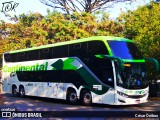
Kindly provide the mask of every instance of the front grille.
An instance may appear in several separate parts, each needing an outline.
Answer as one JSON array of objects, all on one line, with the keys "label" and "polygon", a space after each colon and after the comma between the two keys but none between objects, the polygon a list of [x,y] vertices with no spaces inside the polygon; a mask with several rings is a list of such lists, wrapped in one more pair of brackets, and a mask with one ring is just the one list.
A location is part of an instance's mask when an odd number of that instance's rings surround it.
[{"label": "front grille", "polygon": [[128,98],[138,99],[139,98],[144,98],[142,97],[146,96],[146,94],[142,95],[128,95],[127,94]]}]

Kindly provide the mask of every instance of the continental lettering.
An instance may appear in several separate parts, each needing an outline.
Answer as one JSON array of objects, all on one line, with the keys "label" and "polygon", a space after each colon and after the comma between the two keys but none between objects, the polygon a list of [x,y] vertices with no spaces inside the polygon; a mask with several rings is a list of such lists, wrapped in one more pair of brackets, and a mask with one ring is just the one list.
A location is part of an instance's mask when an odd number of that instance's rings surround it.
[{"label": "continental lettering", "polygon": [[10,72],[23,71],[41,71],[49,69],[48,68],[48,62],[47,62],[43,64],[36,63],[35,65],[29,65],[31,66],[27,65],[26,66],[19,64],[15,66],[7,66],[7,65],[3,67],[3,71],[6,72]]}]

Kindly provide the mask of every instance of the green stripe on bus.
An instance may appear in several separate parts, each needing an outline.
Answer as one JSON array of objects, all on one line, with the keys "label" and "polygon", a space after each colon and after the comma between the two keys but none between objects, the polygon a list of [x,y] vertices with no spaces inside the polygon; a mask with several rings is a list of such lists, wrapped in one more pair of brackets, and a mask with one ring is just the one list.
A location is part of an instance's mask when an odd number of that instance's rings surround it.
[{"label": "green stripe on bus", "polygon": [[138,59],[140,60],[132,59],[123,59],[123,62],[135,62],[144,63],[146,61],[143,59]]}]

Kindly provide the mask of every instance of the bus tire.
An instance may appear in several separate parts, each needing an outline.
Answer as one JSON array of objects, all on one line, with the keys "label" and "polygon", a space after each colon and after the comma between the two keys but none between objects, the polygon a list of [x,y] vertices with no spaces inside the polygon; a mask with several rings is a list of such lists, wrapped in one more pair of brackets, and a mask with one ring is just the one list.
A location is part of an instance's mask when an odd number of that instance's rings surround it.
[{"label": "bus tire", "polygon": [[80,100],[81,98],[81,102],[83,105],[87,105],[87,106],[92,104],[92,97],[91,93],[87,90],[83,90],[85,91],[82,91],[81,97]]},{"label": "bus tire", "polygon": [[67,93],[67,102],[70,104],[77,104],[78,100],[76,91],[72,89],[70,90],[68,90]]},{"label": "bus tire", "polygon": [[25,97],[25,91],[23,86],[20,86],[19,91],[19,96],[21,97]]},{"label": "bus tire", "polygon": [[15,97],[19,96],[18,95],[17,88],[14,84],[12,87],[12,95]]}]

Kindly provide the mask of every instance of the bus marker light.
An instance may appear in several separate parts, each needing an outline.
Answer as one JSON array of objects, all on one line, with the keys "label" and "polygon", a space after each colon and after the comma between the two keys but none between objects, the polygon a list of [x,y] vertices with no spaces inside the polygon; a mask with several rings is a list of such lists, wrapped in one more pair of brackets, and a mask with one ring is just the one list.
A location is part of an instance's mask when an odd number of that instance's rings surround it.
[{"label": "bus marker light", "polygon": [[131,64],[124,64],[125,67],[131,67]]}]

